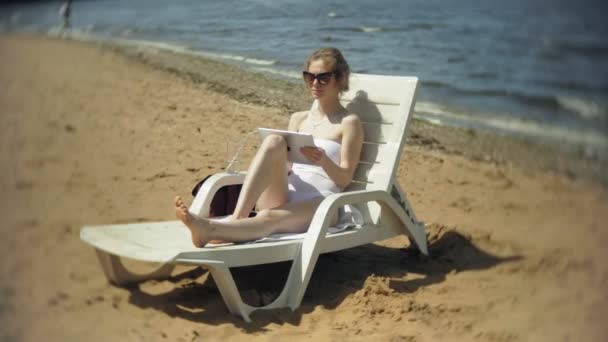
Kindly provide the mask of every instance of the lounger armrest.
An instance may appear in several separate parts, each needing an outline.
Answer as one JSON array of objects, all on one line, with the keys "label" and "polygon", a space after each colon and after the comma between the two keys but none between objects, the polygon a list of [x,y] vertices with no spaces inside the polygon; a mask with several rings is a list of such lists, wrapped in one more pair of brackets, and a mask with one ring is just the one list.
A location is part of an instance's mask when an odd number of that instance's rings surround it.
[{"label": "lounger armrest", "polygon": [[316,263],[322,247],[322,240],[326,238],[326,233],[332,218],[337,212],[339,208],[345,205],[372,202],[377,202],[385,208],[392,210],[407,227],[408,233],[413,235],[415,241],[419,246],[424,254],[428,254],[426,246],[426,237],[424,234],[424,228],[415,224],[407,216],[404,211],[395,200],[386,191],[376,190],[363,190],[361,191],[352,191],[330,195],[323,200],[317,209],[307,232],[302,243],[299,255],[295,260],[289,278],[290,283],[295,289],[288,300],[289,305],[292,309],[298,307],[300,304]]},{"label": "lounger armrest", "polygon": [[421,225],[406,214],[402,207],[386,191],[378,190],[363,190],[359,191],[351,191],[330,195],[323,200],[316,211],[303,242],[303,253],[313,253],[312,249],[319,248],[319,239],[324,238],[332,218],[339,208],[345,205],[350,204],[366,203],[374,201],[391,209],[401,220],[408,229],[406,230],[408,235],[413,238],[415,243],[418,244],[422,251],[426,254],[426,236],[423,235],[423,227],[417,230],[414,226]]},{"label": "lounger armrest", "polygon": [[[311,235],[310,233],[314,231],[313,235],[324,236],[334,214],[336,214],[339,208],[349,204],[367,203],[373,201],[385,201],[391,199],[387,192],[379,190],[361,190],[359,191],[352,191],[339,193],[328,196],[321,202],[314,215],[309,228],[307,236]],[[317,231],[321,229],[325,231]]]},{"label": "lounger armrest", "polygon": [[243,172],[233,173],[222,173],[214,174],[205,181],[200,188],[189,209],[190,213],[203,217],[208,217],[211,203],[217,191],[222,187],[230,185],[243,184],[246,174]]},{"label": "lounger armrest", "polygon": [[389,196],[385,191],[377,190],[362,190],[358,191],[352,191],[335,194],[328,196],[321,202],[314,215],[302,245],[302,255],[303,259],[309,259],[313,254],[318,254],[320,246],[319,242],[326,234],[332,218],[336,215],[339,208],[347,204],[355,204],[384,199]]}]

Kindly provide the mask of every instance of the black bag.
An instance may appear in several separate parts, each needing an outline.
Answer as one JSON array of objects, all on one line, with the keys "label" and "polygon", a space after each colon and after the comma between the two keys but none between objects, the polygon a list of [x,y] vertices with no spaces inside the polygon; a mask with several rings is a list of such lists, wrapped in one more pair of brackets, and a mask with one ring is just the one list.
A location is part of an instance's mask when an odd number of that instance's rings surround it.
[{"label": "black bag", "polygon": [[[240,183],[235,185],[228,185],[219,189],[214,196],[211,203],[209,217],[227,216],[233,213],[235,209],[242,186]],[[191,193],[193,197],[195,197],[203,184],[211,175],[209,175],[196,184]],[[250,218],[257,214],[253,210],[249,215]]]}]

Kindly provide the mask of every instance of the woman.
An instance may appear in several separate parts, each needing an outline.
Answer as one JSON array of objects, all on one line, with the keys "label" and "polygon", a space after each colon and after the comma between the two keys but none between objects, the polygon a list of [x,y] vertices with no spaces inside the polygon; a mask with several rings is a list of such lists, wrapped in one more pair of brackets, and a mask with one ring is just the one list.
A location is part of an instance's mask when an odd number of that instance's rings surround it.
[{"label": "woman", "polygon": [[[189,213],[180,196],[175,198],[176,215],[190,229],[194,246],[202,247],[211,240],[218,240],[238,242],[250,241],[276,233],[300,233],[306,231],[317,208],[325,196],[340,192],[351,183],[358,162],[363,141],[363,129],[358,116],[347,111],[339,102],[339,95],[348,89],[350,69],[340,51],[334,48],[323,48],[314,52],[306,61],[303,77],[312,95],[318,102],[318,107],[309,111],[294,113],[290,119],[288,130],[313,134],[315,146],[301,148],[301,152],[313,165],[287,163],[287,144],[281,136],[271,135],[264,140],[252,161],[242,187],[234,213],[226,220],[216,220],[198,217]],[[258,215],[249,219],[248,214],[257,203]]]}]

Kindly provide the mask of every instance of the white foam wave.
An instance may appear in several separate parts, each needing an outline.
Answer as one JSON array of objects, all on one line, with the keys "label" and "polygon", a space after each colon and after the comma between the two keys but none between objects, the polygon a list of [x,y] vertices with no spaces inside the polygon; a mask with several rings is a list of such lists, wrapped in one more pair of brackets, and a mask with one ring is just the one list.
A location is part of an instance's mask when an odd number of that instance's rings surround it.
[{"label": "white foam wave", "polygon": [[372,27],[362,26],[358,28],[363,32],[369,33],[374,32],[378,32],[382,31],[382,28],[380,27]]},{"label": "white foam wave", "polygon": [[415,111],[418,116],[432,123],[437,123],[441,124],[448,122],[464,127],[484,127],[511,134],[527,136],[548,139],[555,141],[566,141],[573,144],[578,144],[586,146],[594,146],[605,151],[608,147],[608,136],[595,131],[583,130],[579,130],[526,120],[515,118],[505,113],[501,114],[496,113],[487,115],[472,115],[468,113],[456,111],[436,103],[428,102],[418,102],[415,107]]},{"label": "white foam wave", "polygon": [[245,58],[245,62],[250,64],[259,65],[263,65],[267,66],[268,65],[272,65],[276,64],[276,61],[272,60],[268,60],[252,58]]},{"label": "white foam wave", "polygon": [[267,66],[276,64],[276,61],[272,60],[267,60],[242,56],[238,55],[224,54],[208,52],[202,51],[190,50],[184,52],[187,53],[204,57],[233,61],[255,65],[262,65]]},{"label": "white foam wave", "polygon": [[174,52],[179,53],[188,53],[191,51],[187,46],[162,42],[151,41],[143,40],[138,40],[120,39],[119,41],[126,43],[128,45],[139,47],[155,48],[159,50]]},{"label": "white foam wave", "polygon": [[[138,48],[143,48],[154,49],[184,54],[192,54],[193,50],[190,50],[188,46],[176,44],[145,40],[141,40],[118,38],[106,38],[90,33],[95,27],[89,26],[83,30],[71,29],[69,36],[73,39],[87,41],[92,41],[107,42]],[[53,34],[56,29],[49,30],[49,34]]]},{"label": "white foam wave", "polygon": [[236,55],[215,53],[211,52],[196,50],[192,50],[189,46],[171,43],[144,40],[140,40],[119,38],[105,39],[91,35],[89,30],[85,31],[79,31],[73,30],[72,36],[76,39],[109,41],[128,46],[131,46],[139,48],[150,48],[177,53],[205,57],[215,59],[234,61],[248,64],[257,65],[268,66],[276,64],[276,61],[272,60],[267,60]]},{"label": "white foam wave", "polygon": [[[99,41],[103,39],[96,37],[91,33],[91,30],[88,26],[83,29],[73,28],[66,32],[66,36],[68,36],[72,39],[84,41]],[[46,34],[55,37],[62,33],[62,28],[59,26],[51,26],[46,32]]]},{"label": "white foam wave", "polygon": [[278,75],[289,78],[294,79],[298,79],[302,77],[300,73],[292,71],[281,70],[272,68],[258,67],[253,67],[252,70],[267,73]]},{"label": "white foam wave", "polygon": [[578,114],[585,119],[589,119],[604,118],[608,117],[608,107],[603,106],[592,100],[588,100],[572,97],[558,97],[557,100],[560,106],[566,109],[574,112]]}]

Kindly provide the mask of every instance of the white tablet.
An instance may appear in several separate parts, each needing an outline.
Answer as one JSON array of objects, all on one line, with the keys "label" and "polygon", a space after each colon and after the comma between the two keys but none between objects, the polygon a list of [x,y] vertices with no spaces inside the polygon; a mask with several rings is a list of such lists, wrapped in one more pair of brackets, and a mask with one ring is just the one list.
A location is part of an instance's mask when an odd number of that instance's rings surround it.
[{"label": "white tablet", "polygon": [[300,152],[300,148],[306,146],[315,146],[313,136],[307,133],[301,133],[293,131],[280,130],[265,128],[258,128],[259,133],[262,140],[264,140],[268,135],[272,134],[276,134],[284,137],[287,143],[288,153],[288,159],[290,162],[306,164],[313,164]]}]

